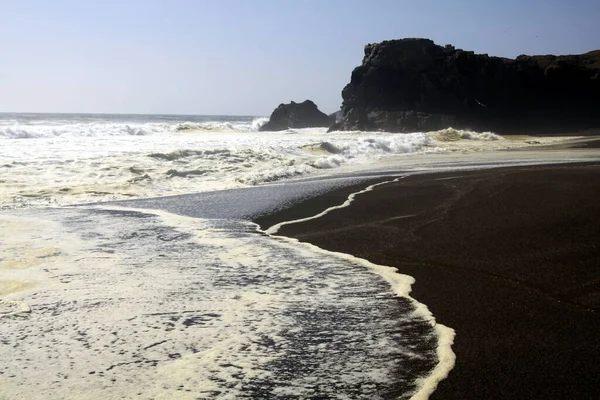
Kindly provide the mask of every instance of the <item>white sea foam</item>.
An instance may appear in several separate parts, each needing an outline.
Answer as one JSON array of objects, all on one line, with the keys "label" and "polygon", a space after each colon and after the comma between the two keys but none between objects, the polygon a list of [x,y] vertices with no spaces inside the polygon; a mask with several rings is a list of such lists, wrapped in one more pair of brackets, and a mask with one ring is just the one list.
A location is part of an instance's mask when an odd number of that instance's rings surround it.
[{"label": "white sea foam", "polygon": [[318,168],[335,168],[347,163],[365,163],[374,159],[378,159],[386,156],[404,154],[423,152],[435,152],[435,149],[427,147],[432,144],[432,140],[428,135],[423,133],[403,134],[384,134],[364,136],[364,133],[359,136],[355,134],[355,140],[347,140],[336,142],[331,141],[321,142],[319,149],[326,153],[332,154],[318,158],[313,164]]},{"label": "white sea foam", "polygon": [[485,141],[492,140],[492,141],[505,139],[501,136],[491,132],[479,132],[467,130],[460,130],[452,128],[449,128],[441,130],[432,132],[428,135],[436,140],[445,142],[452,141],[458,141],[462,139],[473,140],[481,140]]},{"label": "white sea foam", "polygon": [[327,134],[323,128],[294,132],[259,133],[253,132],[210,132],[182,134],[174,133],[144,136],[63,137],[10,141],[0,148],[0,167],[2,174],[0,204],[11,206],[43,204],[61,204],[144,196],[153,196],[238,187],[263,183],[317,172],[350,164],[367,164],[372,160],[418,150],[429,151],[425,146],[427,138],[422,134],[393,137],[350,134]]},{"label": "white sea foam", "polygon": [[[452,350],[455,334],[454,330],[436,322],[434,317],[426,306],[410,297],[411,287],[414,282],[414,278],[399,273],[396,268],[378,265],[348,254],[327,251],[308,243],[303,243],[293,238],[284,238],[290,242],[306,246],[315,251],[357,262],[374,271],[385,279],[390,285],[394,293],[400,296],[408,298],[414,302],[415,314],[430,322],[438,336],[437,357],[437,364],[430,374],[419,378],[417,388],[410,400],[426,400],[435,390],[439,382],[447,377],[449,372],[454,368],[456,357]],[[319,218],[336,210],[349,207],[357,196],[372,191],[377,187],[399,181],[405,176],[371,185],[358,192],[350,194],[342,204],[330,207],[319,213],[309,217],[282,222],[267,228],[264,232],[271,236],[276,235],[282,226],[300,223]]]},{"label": "white sea foam", "polygon": [[[103,118],[89,117],[84,118],[32,117],[21,122],[13,118],[0,119],[0,207],[17,207],[54,204],[70,204],[137,197],[157,196],[240,187],[308,175],[322,176],[349,169],[366,169],[380,162],[412,164],[404,158],[412,155],[466,153],[529,146],[525,140],[505,140],[490,132],[480,133],[450,129],[429,133],[396,134],[381,132],[326,132],[325,128],[294,129],[280,132],[257,132],[267,118],[242,118],[230,117],[212,120],[198,117],[188,121],[170,117],[143,120],[136,116]],[[560,138],[540,139],[541,144],[564,139]]]},{"label": "white sea foam", "polygon": [[[18,301],[4,300],[0,298],[0,318],[6,317],[7,318],[29,313],[31,312],[30,306],[25,302]],[[13,283],[9,281],[8,283]]]},{"label": "white sea foam", "polygon": [[261,126],[268,122],[269,118],[265,117],[258,117],[253,119],[250,123],[246,122],[217,121],[201,122],[191,123],[193,122],[188,122],[177,124],[174,129],[170,129],[178,132],[183,131],[204,131],[227,132],[258,132]]},{"label": "white sea foam", "polygon": [[[316,393],[349,398],[375,398],[403,378],[415,383],[405,393],[415,399],[425,399],[453,365],[452,331],[436,323],[426,308],[409,297],[411,278],[348,255],[336,254],[281,238],[258,236],[250,224],[222,221],[193,220],[164,213],[117,212],[81,210],[12,211],[0,217],[0,231],[12,233],[0,241],[0,337],[15,346],[0,346],[0,393],[10,397],[34,398],[41,392],[44,398],[109,398],[113,395],[148,398],[225,397],[312,396]],[[336,170],[363,170],[378,165],[441,169],[439,163],[490,161],[491,155],[477,152],[523,146],[524,142],[465,132],[401,134],[356,132],[326,133],[324,128],[263,133],[222,125],[194,121],[168,123],[169,129],[138,135],[128,133],[91,135],[67,133],[24,140],[3,138],[0,147],[0,204],[11,206],[51,203],[65,204],[84,201],[169,194],[238,187],[306,175],[330,175]],[[410,372],[409,364],[427,359],[436,361],[425,376],[389,374],[389,370]],[[409,330],[420,325],[419,335]],[[567,160],[562,154],[547,156]],[[540,162],[535,158],[518,162]]]},{"label": "white sea foam", "polygon": [[193,219],[160,212],[117,210],[58,209],[54,210],[13,212],[10,216],[0,214],[0,221],[9,220],[16,232],[8,244],[0,243],[2,251],[16,253],[34,238],[41,246],[56,249],[50,255],[16,269],[0,269],[0,279],[34,279],[34,287],[5,295],[5,300],[27,302],[33,311],[25,317],[12,315],[0,324],[0,336],[5,346],[0,346],[0,392],[9,398],[49,399],[135,397],[148,398],[247,398],[327,396],[370,399],[387,398],[401,388],[406,399],[421,390],[420,378],[437,367],[437,327],[427,310],[408,297],[413,278],[344,254],[336,254],[288,240],[256,234],[252,224],[228,221]]},{"label": "white sea foam", "polygon": [[108,120],[102,120],[82,121],[77,119],[69,120],[58,120],[54,119],[29,121],[25,123],[10,119],[0,119],[0,139],[23,139],[69,137],[135,136],[140,136],[191,131],[238,132],[256,132],[269,118],[261,117],[242,121],[230,120],[170,122],[166,121],[156,122],[129,121],[125,122],[116,122]]},{"label": "white sea foam", "polygon": [[155,134],[167,131],[172,127],[164,124],[117,124],[111,123],[91,124],[73,123],[75,124],[53,125],[22,125],[16,124],[9,126],[0,127],[0,138],[19,139],[45,138],[62,137],[86,137],[109,136],[122,136],[130,135],[135,136]]}]

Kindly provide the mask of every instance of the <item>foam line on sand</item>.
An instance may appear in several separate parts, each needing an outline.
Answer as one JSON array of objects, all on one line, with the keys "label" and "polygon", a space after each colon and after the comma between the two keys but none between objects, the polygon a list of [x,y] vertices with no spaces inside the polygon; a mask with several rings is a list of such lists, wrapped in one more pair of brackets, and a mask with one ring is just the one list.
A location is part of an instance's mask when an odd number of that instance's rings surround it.
[{"label": "foam line on sand", "polygon": [[410,296],[411,286],[416,282],[411,276],[398,273],[397,268],[375,264],[365,259],[359,258],[349,254],[326,250],[309,243],[301,242],[297,239],[276,235],[282,226],[299,223],[319,218],[335,210],[348,207],[358,195],[368,192],[379,186],[398,181],[406,176],[401,176],[392,180],[373,184],[362,190],[351,194],[342,204],[330,207],[315,215],[304,218],[281,222],[263,230],[257,225],[257,231],[278,239],[305,246],[312,251],[334,256],[366,267],[387,281],[396,295],[407,298],[413,303],[416,313],[429,322],[434,328],[438,337],[437,357],[438,363],[428,376],[424,377],[419,380],[417,389],[410,400],[425,400],[429,398],[442,380],[446,378],[455,365],[456,356],[452,350],[455,334],[453,329],[436,322],[435,318],[426,306]]},{"label": "foam line on sand", "polygon": [[370,185],[366,188],[358,192],[350,194],[345,202],[339,205],[330,207],[321,212],[317,214],[312,216],[299,219],[281,222],[274,225],[265,230],[264,233],[271,235],[276,235],[282,226],[305,222],[311,220],[319,218],[337,209],[348,207],[354,200],[356,196],[373,190],[375,187],[389,183],[396,182],[400,179],[405,178],[402,176],[389,181],[380,182],[375,184]]}]

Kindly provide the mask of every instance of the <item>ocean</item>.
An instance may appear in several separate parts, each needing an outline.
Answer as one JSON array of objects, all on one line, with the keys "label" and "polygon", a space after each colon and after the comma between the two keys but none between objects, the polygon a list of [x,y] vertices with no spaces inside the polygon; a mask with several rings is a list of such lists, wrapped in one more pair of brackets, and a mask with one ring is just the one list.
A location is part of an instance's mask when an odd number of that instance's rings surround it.
[{"label": "ocean", "polygon": [[430,135],[419,133],[407,135],[351,133],[327,133],[325,128],[291,130],[282,132],[258,132],[258,128],[269,119],[261,117],[207,116],[119,115],[48,114],[0,114],[0,165],[1,181],[0,206],[6,208],[46,205],[60,205],[130,198],[158,196],[244,187],[296,177],[326,175],[341,167],[364,165],[386,158],[410,154],[448,152],[448,146],[458,142],[495,143],[500,136],[456,131],[441,141]]},{"label": "ocean", "polygon": [[[507,139],[489,132],[481,133],[448,129],[433,133],[331,132],[318,128],[259,133],[265,117],[207,116],[43,114],[0,114],[0,399],[129,398],[160,399],[232,398],[373,399],[426,399],[453,366],[453,330],[438,323],[425,305],[409,296],[414,279],[391,268],[278,236],[276,228],[258,227],[251,218],[330,189],[384,176],[400,177],[409,173],[542,162],[540,156],[526,151],[501,154],[499,150],[528,148],[527,138]],[[538,144],[556,143],[564,138],[539,138]],[[572,161],[554,152],[545,160]]]}]

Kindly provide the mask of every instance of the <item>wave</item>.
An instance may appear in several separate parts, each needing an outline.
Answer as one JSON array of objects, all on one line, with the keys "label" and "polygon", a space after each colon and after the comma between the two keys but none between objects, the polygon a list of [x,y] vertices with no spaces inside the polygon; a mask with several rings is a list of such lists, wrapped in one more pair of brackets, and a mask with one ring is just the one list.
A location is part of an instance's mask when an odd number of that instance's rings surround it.
[{"label": "wave", "polygon": [[372,136],[357,138],[357,140],[341,144],[329,141],[321,143],[318,148],[321,151],[328,154],[317,159],[313,164],[318,169],[336,168],[344,164],[352,162],[363,162],[383,157],[387,155],[414,153],[427,150],[432,141],[430,137],[424,133],[413,133],[411,134],[403,134]]},{"label": "wave", "polygon": [[142,136],[200,131],[229,132],[254,132],[267,122],[268,118],[259,117],[249,121],[228,121],[220,120],[201,122],[158,122],[136,123],[108,123],[104,122],[76,123],[69,122],[59,123],[55,121],[35,121],[31,123],[21,124],[13,120],[0,121],[0,138],[9,139],[25,139],[67,137],[91,137],[114,136]]},{"label": "wave", "polygon": [[257,131],[264,125],[268,122],[270,118],[266,117],[259,117],[261,118],[256,118],[252,121],[251,126],[251,130],[253,131]]},{"label": "wave", "polygon": [[110,136],[142,136],[155,134],[168,131],[169,127],[165,124],[145,124],[91,123],[87,124],[81,123],[72,124],[56,125],[50,124],[46,125],[42,124],[22,125],[16,124],[9,126],[0,126],[0,138],[15,139],[49,138],[60,137],[87,137]]},{"label": "wave", "polygon": [[259,130],[261,126],[268,122],[269,118],[265,117],[258,117],[249,122],[235,121],[218,121],[196,122],[186,122],[180,123],[175,126],[174,130],[178,132],[193,131],[214,131],[237,132],[255,132]]},{"label": "wave", "polygon": [[[18,140],[0,145],[1,175],[0,206],[28,206],[52,204],[72,204],[91,201],[115,200],[120,198],[143,197],[227,189],[283,180],[310,175],[327,175],[340,168],[352,170],[374,164],[382,165],[410,154],[483,151],[502,148],[510,144],[499,136],[488,132],[481,133],[448,129],[432,133],[341,132],[327,133],[323,127],[253,134],[267,118],[228,121],[224,119],[219,121],[158,121],[140,124],[112,123],[72,123],[23,125],[23,131],[0,125],[0,132],[27,137],[57,137],[56,140],[33,142]],[[216,134],[188,134],[185,130],[197,130],[201,127]],[[248,130],[234,134],[218,134],[227,129],[233,129],[235,124],[238,130]],[[96,134],[96,139],[90,140],[86,137]]]},{"label": "wave", "polygon": [[256,172],[252,172],[244,176],[239,177],[237,181],[244,184],[251,185],[258,185],[264,183],[268,183],[308,174],[315,171],[316,167],[305,163],[297,165],[278,166],[261,170]]},{"label": "wave", "polygon": [[197,150],[184,149],[182,150],[178,150],[166,153],[152,153],[147,156],[149,157],[161,160],[171,161],[189,157],[197,156],[201,156],[206,152]]},{"label": "wave", "polygon": [[438,141],[446,142],[464,140],[474,140],[489,141],[501,140],[505,139],[501,136],[491,132],[478,132],[467,130],[462,130],[451,128],[441,130],[432,132],[429,133],[429,136]]}]

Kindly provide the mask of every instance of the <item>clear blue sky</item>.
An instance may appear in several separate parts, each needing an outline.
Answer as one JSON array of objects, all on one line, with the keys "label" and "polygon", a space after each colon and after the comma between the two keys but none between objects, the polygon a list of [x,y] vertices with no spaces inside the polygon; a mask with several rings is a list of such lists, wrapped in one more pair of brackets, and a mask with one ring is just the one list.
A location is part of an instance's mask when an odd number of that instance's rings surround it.
[{"label": "clear blue sky", "polygon": [[313,99],[324,112],[332,112],[339,108],[342,88],[348,82],[352,69],[361,63],[364,44],[402,37],[428,37],[439,43],[498,56],[514,57],[520,54],[555,54],[580,53],[600,48],[600,0],[414,0],[410,1],[396,0],[292,0],[185,0],[55,1],[0,0],[0,111],[153,113],[267,115],[282,101]]}]

